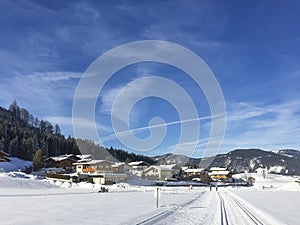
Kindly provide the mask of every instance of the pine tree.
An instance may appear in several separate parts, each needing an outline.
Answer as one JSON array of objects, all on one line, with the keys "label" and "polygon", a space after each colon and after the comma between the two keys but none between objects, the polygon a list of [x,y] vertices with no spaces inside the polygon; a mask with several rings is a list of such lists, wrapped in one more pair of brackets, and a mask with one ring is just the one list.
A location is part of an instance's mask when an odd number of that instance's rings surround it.
[{"label": "pine tree", "polygon": [[35,153],[33,159],[33,169],[36,171],[44,167],[44,162],[43,153],[41,149],[38,149]]}]

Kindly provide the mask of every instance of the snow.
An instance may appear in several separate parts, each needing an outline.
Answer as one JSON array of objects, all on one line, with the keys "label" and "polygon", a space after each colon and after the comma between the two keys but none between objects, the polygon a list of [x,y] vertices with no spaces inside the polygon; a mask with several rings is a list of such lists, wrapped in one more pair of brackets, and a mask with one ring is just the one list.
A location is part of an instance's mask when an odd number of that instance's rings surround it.
[{"label": "snow", "polygon": [[146,162],[142,161],[135,161],[137,162],[131,162],[127,164],[130,166],[137,166]]},{"label": "snow", "polygon": [[300,196],[300,192],[284,191],[248,191],[238,190],[233,192],[244,199],[264,212],[272,215],[286,224],[299,224],[298,218],[299,216]]},{"label": "snow", "polygon": [[[247,177],[251,177],[255,178],[255,181],[253,186],[252,189],[259,190],[263,190],[267,189],[278,190],[299,191],[300,191],[300,187],[298,183],[294,182],[299,179],[298,178],[290,176],[281,175],[273,174],[266,174],[265,180],[262,174],[254,173],[247,173]],[[245,174],[237,174],[232,177],[236,178],[241,178],[245,179]]]},{"label": "snow", "polygon": [[32,166],[32,162],[30,161],[25,161],[18,158],[12,157],[8,158],[12,161],[8,162],[0,162],[0,172],[4,172],[17,171],[21,170],[22,171]]},{"label": "snow", "polygon": [[[123,183],[105,187],[109,188],[109,193],[98,193],[100,185],[88,183],[73,183],[42,179],[32,175],[28,175],[20,172],[11,172],[7,173],[0,173],[0,192],[1,224],[55,224],[131,224],[221,224],[221,218],[227,217],[229,224],[252,224],[252,219],[243,210],[250,211],[259,220],[266,224],[298,224],[298,210],[300,205],[299,184],[293,181],[299,178],[268,174],[265,180],[260,174],[246,174],[255,178],[257,183],[252,187],[219,187],[217,192],[214,187],[211,192],[208,187],[195,187],[191,189],[187,187],[160,187],[159,208],[155,206],[154,190],[158,187],[150,186],[144,186],[146,182],[134,176],[131,177],[131,184]],[[236,177],[243,177],[245,174],[240,174]],[[263,185],[267,187],[273,187],[262,189]]]}]

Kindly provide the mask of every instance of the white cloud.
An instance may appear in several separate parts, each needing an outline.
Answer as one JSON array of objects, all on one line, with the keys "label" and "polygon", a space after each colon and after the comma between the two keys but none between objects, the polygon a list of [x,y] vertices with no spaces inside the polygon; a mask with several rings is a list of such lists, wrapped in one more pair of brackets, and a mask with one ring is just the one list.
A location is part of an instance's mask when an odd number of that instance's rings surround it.
[{"label": "white cloud", "polygon": [[51,115],[70,114],[71,112],[71,106],[77,82],[81,75],[81,73],[57,71],[55,72],[34,73],[27,75],[17,75],[3,80],[0,84],[0,104],[5,105],[10,104],[13,100],[17,100],[21,107],[26,108],[34,115],[40,117]]},{"label": "white cloud", "polygon": [[[112,107],[114,103],[114,102],[120,93],[120,92],[126,88],[126,97],[125,101],[121,102],[122,105],[120,105],[119,104],[119,108],[122,108],[122,106],[126,106],[130,104],[136,96],[145,96],[145,93],[149,87],[154,84],[152,82],[148,82],[148,80],[144,80],[141,82],[139,82],[139,85],[129,86],[127,84],[123,86],[115,87],[117,88],[112,88],[107,91],[104,92],[101,96],[101,101],[100,112],[105,114],[108,115],[112,115]],[[128,121],[128,118],[126,118],[126,114],[123,112],[119,111],[117,112],[113,112],[113,116],[117,118],[117,119],[121,121],[126,122]],[[136,121],[139,119],[140,115],[140,111],[136,106],[135,110],[130,113],[130,120]]]},{"label": "white cloud", "polygon": [[300,101],[296,100],[283,103],[269,105],[255,104],[242,104],[242,108],[240,103],[236,105],[236,110],[229,111],[227,115],[228,120],[227,131],[227,135],[224,140],[224,146],[232,148],[250,148],[254,147],[270,149],[277,148],[299,148],[300,142],[299,144],[300,121],[299,115],[300,111]]}]

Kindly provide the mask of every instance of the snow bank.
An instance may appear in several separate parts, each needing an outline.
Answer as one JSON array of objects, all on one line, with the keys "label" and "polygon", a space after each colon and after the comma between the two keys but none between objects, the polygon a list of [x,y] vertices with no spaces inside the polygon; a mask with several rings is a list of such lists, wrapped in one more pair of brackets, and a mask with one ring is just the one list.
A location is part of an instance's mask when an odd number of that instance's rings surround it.
[{"label": "snow bank", "polygon": [[0,162],[0,172],[4,172],[19,171],[21,170],[22,171],[26,170],[26,168],[30,168],[32,166],[32,162],[30,161],[25,161],[18,158],[12,157],[10,157],[11,162]]}]

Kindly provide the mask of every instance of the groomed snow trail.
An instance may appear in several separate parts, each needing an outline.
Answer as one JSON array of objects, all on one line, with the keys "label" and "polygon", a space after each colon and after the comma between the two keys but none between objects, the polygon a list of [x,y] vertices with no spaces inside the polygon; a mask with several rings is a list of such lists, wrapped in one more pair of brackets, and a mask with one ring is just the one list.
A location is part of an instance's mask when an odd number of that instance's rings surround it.
[{"label": "groomed snow trail", "polygon": [[136,224],[139,225],[145,225],[156,224],[160,221],[166,218],[176,212],[178,209],[187,207],[193,203],[194,202],[198,200],[204,193],[205,192],[201,192],[197,197],[193,199],[173,207],[173,208],[166,210],[158,214],[144,220]]},{"label": "groomed snow trail", "polygon": [[168,212],[160,214],[151,218],[146,219],[142,222],[136,224],[157,224],[161,225],[165,224],[192,225],[205,225],[209,224],[234,225],[240,224],[245,225],[275,225],[284,224],[257,208],[230,192],[225,190],[226,191],[205,191],[198,198],[186,205],[182,205],[173,209],[168,210]]}]

